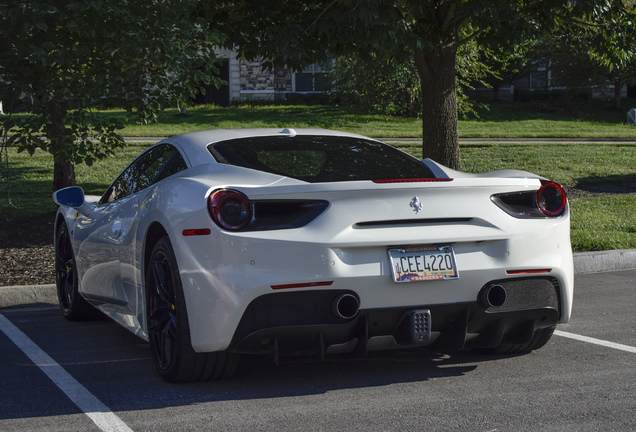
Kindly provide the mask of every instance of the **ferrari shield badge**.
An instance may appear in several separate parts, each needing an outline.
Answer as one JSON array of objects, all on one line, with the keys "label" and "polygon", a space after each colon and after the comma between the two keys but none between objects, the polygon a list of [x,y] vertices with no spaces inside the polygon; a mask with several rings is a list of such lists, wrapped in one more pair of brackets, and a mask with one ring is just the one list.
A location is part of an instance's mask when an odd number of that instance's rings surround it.
[{"label": "ferrari shield badge", "polygon": [[417,196],[415,198],[414,196],[410,203],[410,207],[412,207],[416,214],[423,209],[422,208],[422,204]]}]

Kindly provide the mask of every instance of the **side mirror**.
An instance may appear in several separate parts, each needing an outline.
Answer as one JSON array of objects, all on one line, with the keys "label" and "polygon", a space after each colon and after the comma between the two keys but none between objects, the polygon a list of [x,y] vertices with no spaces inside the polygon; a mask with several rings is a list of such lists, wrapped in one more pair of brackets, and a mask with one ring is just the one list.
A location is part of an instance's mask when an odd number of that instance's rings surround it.
[{"label": "side mirror", "polygon": [[73,186],[53,192],[53,200],[57,205],[71,207],[77,209],[81,214],[88,215],[92,211],[93,207],[86,202],[84,192],[81,187]]}]

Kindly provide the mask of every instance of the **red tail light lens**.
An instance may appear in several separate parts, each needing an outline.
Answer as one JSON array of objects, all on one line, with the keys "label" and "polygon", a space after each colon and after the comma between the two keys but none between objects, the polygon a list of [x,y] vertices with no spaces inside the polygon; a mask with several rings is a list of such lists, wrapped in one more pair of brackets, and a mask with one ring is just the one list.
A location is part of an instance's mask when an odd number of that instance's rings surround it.
[{"label": "red tail light lens", "polygon": [[208,210],[214,222],[224,229],[235,231],[244,228],[252,219],[252,206],[248,198],[243,194],[237,191],[226,189],[213,192],[208,199]]},{"label": "red tail light lens", "polygon": [[535,191],[523,191],[498,194],[491,196],[491,200],[504,211],[515,218],[535,218],[558,217],[564,214],[567,208],[567,200],[565,190],[559,184],[552,182],[543,180],[539,189]]},{"label": "red tail light lens", "polygon": [[546,216],[553,217],[559,216],[564,213],[567,203],[566,193],[562,186],[553,182],[542,181],[542,187],[537,191],[536,198],[537,206]]}]

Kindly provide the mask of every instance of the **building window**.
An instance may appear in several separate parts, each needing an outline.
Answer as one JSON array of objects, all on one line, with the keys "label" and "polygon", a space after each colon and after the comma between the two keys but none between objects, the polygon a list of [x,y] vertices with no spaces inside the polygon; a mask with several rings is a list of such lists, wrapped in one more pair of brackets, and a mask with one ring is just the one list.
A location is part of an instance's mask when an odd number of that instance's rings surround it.
[{"label": "building window", "polygon": [[539,70],[530,74],[530,88],[534,90],[540,90],[549,88],[548,81],[548,72],[544,69],[545,70]]},{"label": "building window", "polygon": [[302,72],[296,72],[293,74],[294,82],[294,92],[323,92],[328,90],[327,74],[331,69],[331,63],[326,64],[318,62],[303,68]]}]

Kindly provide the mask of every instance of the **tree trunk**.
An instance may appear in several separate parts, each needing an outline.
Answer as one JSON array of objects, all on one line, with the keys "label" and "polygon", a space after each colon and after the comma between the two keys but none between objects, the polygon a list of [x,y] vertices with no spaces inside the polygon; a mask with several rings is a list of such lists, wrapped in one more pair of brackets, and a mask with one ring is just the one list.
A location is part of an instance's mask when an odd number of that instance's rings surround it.
[{"label": "tree trunk", "polygon": [[53,190],[55,191],[67,187],[76,185],[74,169],[73,163],[69,161],[54,161],[54,169]]},{"label": "tree trunk", "polygon": [[54,191],[67,187],[76,185],[74,167],[72,160],[72,153],[70,149],[73,143],[73,135],[66,127],[65,119],[67,111],[64,105],[52,98],[50,102],[45,105],[45,111],[51,122],[45,126],[45,134],[49,141],[48,151],[54,155],[54,170],[53,187]]},{"label": "tree trunk", "polygon": [[415,51],[415,63],[420,79],[422,91],[423,157],[432,159],[441,164],[456,170],[461,170],[458,130],[458,123],[457,100],[455,80],[456,44],[449,40],[447,44],[441,44],[436,54],[425,54],[420,51]]}]

